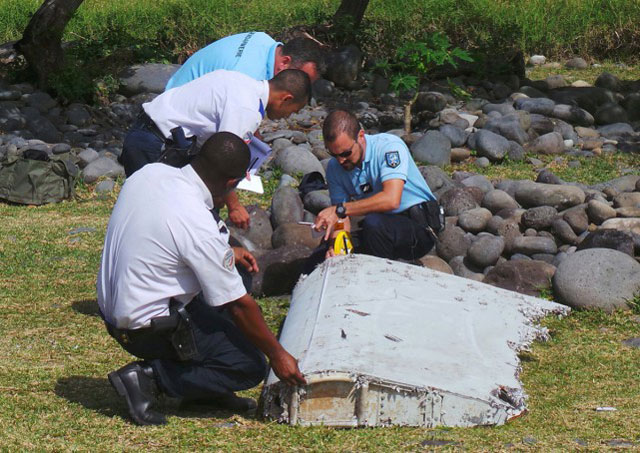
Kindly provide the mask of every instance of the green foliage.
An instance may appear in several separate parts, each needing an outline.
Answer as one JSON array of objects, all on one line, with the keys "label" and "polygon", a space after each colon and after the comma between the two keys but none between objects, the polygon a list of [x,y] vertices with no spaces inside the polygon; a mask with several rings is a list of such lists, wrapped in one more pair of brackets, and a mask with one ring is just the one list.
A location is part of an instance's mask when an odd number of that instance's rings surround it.
[{"label": "green foliage", "polygon": [[471,99],[472,97],[471,93],[468,92],[458,85],[453,82],[448,78],[447,79],[449,89],[452,95],[457,98],[465,101]]},{"label": "green foliage", "polygon": [[398,93],[415,90],[419,85],[421,78],[425,77],[432,69],[447,64],[457,67],[458,60],[473,61],[469,53],[457,47],[453,48],[449,38],[444,34],[437,32],[426,35],[423,40],[404,43],[398,50],[395,58],[382,60],[376,64],[375,69],[390,78],[390,87]]},{"label": "green foliage", "polygon": [[640,315],[640,293],[636,293],[633,298],[627,301],[627,304],[634,314]]}]

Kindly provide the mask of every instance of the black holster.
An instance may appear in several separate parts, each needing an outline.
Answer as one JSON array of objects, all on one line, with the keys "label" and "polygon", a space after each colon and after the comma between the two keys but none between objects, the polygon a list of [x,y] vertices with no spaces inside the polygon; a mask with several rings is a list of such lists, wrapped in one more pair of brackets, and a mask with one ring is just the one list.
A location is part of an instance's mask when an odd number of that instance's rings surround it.
[{"label": "black holster", "polygon": [[185,361],[195,359],[198,355],[198,351],[197,346],[191,325],[191,319],[185,305],[180,303],[174,299],[171,299],[169,316],[157,317],[151,320],[150,326],[153,332],[168,336],[180,360]]},{"label": "black holster", "polygon": [[171,130],[172,139],[168,140],[165,140],[165,148],[158,161],[174,167],[180,168],[190,163],[191,160],[196,154],[197,141],[195,137],[186,138],[183,130],[181,127],[177,127]]},{"label": "black holster", "polygon": [[408,216],[422,227],[430,231],[435,235],[443,230],[445,226],[445,217],[444,210],[436,200],[421,203],[413,206],[406,211]]}]

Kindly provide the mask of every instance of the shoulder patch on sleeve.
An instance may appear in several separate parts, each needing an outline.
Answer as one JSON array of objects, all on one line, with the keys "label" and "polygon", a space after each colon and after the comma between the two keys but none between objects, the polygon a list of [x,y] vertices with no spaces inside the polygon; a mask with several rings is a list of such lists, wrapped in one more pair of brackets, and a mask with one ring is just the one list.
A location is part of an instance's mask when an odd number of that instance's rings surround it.
[{"label": "shoulder patch on sleeve", "polygon": [[392,167],[390,168],[395,168],[399,166],[401,162],[400,159],[400,155],[398,151],[390,151],[385,153],[385,159],[387,166]]},{"label": "shoulder patch on sleeve", "polygon": [[222,263],[224,268],[230,271],[232,270],[235,264],[235,261],[233,249],[229,248],[225,253],[223,259],[223,263]]}]

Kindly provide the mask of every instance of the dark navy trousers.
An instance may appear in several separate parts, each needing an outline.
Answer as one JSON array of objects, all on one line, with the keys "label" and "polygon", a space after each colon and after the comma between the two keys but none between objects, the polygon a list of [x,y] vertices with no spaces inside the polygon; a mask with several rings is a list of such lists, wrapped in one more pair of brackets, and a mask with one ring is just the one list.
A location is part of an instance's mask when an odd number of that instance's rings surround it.
[{"label": "dark navy trousers", "polygon": [[[429,252],[435,243],[432,235],[423,227],[407,216],[402,214],[374,213],[365,216],[359,225],[360,229],[353,232],[354,250],[356,252],[394,260],[398,259],[413,260],[420,258]],[[305,263],[303,273],[308,274],[313,271],[316,265],[323,261],[328,247],[328,243],[323,243],[316,249]]]},{"label": "dark navy trousers", "polygon": [[149,121],[152,121],[147,117],[140,115],[129,130],[124,140],[122,153],[119,159],[120,163],[124,166],[126,176],[128,177],[148,163],[157,162],[162,154],[163,147],[165,140]]},{"label": "dark navy trousers", "polygon": [[245,390],[256,386],[266,377],[267,363],[261,351],[249,341],[233,322],[224,307],[212,307],[206,304],[201,296],[197,296],[185,307],[191,318],[191,326],[198,352],[196,359],[185,361],[180,360],[167,334],[151,332],[147,334],[136,336],[134,341],[123,342],[121,338],[116,338],[120,345],[131,354],[150,363],[154,371],[159,388],[165,394],[187,401],[205,401],[228,395],[232,392]]}]

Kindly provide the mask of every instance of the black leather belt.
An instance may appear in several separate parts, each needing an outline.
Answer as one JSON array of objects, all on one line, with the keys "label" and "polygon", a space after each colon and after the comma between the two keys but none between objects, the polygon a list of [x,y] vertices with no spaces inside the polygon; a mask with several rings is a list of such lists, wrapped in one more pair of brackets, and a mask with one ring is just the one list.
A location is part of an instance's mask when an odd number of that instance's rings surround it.
[{"label": "black leather belt", "polygon": [[145,327],[137,329],[120,329],[111,325],[105,321],[105,324],[110,335],[115,338],[126,344],[135,342],[138,338],[152,334],[152,329],[149,327]]}]

